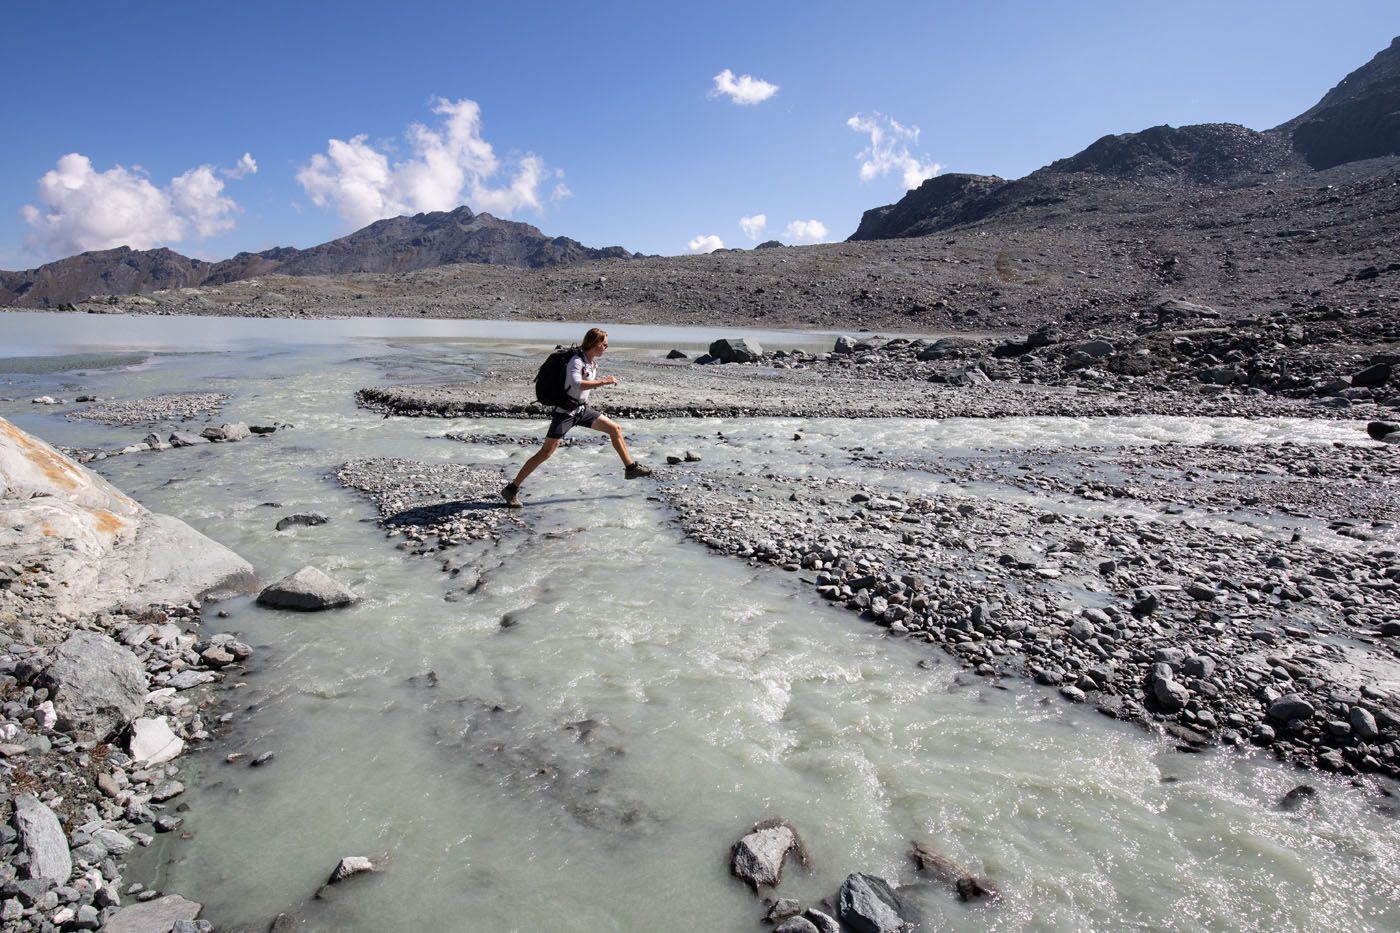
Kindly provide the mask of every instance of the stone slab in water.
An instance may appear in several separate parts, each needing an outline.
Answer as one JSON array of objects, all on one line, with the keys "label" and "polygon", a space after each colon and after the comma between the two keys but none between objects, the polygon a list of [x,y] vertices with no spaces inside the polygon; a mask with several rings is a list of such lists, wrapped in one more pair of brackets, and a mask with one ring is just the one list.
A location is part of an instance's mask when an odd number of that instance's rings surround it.
[{"label": "stone slab in water", "polygon": [[357,595],[347,587],[315,567],[307,566],[264,589],[256,599],[259,604],[271,607],[304,611],[316,611],[348,605],[358,600]]}]

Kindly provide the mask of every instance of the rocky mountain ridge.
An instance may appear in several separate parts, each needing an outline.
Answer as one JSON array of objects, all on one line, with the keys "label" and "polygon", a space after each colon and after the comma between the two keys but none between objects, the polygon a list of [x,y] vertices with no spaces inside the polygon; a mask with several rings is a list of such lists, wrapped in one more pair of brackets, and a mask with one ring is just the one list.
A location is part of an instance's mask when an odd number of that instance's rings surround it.
[{"label": "rocky mountain ridge", "polygon": [[[851,240],[876,240],[924,236],[991,219],[1015,228],[1017,209],[1098,194],[1081,190],[1085,184],[1137,200],[1147,209],[1158,206],[1173,193],[1202,188],[1237,189],[1265,186],[1321,184],[1315,173],[1348,164],[1400,156],[1400,40],[1399,36],[1367,64],[1352,72],[1310,109],[1280,126],[1262,132],[1229,123],[1152,127],[1136,133],[1104,136],[1076,155],[1056,161],[1019,180],[1010,181],[992,176],[962,175],[934,176],[896,203],[867,211]],[[1383,170],[1387,163],[1374,163],[1369,168]]]},{"label": "rocky mountain ridge", "polygon": [[972,174],[936,175],[898,202],[867,211],[848,242],[787,249],[772,241],[748,251],[725,250],[706,256],[638,257],[620,248],[592,250],[566,238],[546,238],[537,229],[466,210],[389,219],[312,250],[277,249],[209,265],[166,250],[89,253],[26,273],[0,273],[0,306],[55,308],[93,294],[114,296],[88,308],[156,313],[273,316],[369,315],[631,321],[658,323],[730,322],[811,327],[1034,328],[1048,321],[1121,322],[1167,298],[1190,297],[1230,309],[1327,306],[1378,314],[1397,275],[1396,189],[1400,184],[1400,121],[1400,58],[1400,42],[1394,42],[1300,116],[1263,132],[1232,124],[1162,127],[1102,139],[1019,180]]},{"label": "rocky mountain ridge", "polygon": [[476,214],[464,206],[449,212],[433,212],[381,220],[339,239],[303,250],[283,246],[257,253],[240,253],[230,259],[213,263],[187,257],[166,248],[142,251],[125,247],[84,253],[22,272],[0,272],[0,304],[23,308],[53,308],[98,294],[119,295],[145,294],[157,290],[225,284],[275,272],[284,275],[341,275],[357,273],[403,273],[455,263],[481,263],[529,269],[550,268],[587,260],[631,258],[632,254],[622,247],[590,248],[568,237],[547,237],[533,225],[500,219],[486,213]]}]

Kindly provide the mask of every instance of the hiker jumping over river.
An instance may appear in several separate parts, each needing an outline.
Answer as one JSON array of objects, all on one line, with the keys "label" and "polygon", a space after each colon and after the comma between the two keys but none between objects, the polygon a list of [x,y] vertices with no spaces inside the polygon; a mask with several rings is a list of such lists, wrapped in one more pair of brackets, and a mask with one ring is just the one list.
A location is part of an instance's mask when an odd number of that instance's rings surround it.
[{"label": "hiker jumping over river", "polygon": [[[615,376],[597,378],[597,361],[608,348],[608,334],[596,327],[589,330],[578,348],[556,352],[565,357],[562,374],[554,370],[559,357],[552,356],[537,376],[537,398],[550,406],[552,415],[546,438],[539,450],[522,466],[515,478],[502,489],[501,495],[510,508],[521,508],[520,491],[527,478],[556,451],[563,438],[575,426],[591,428],[607,435],[624,466],[624,477],[629,480],[651,475],[652,471],[632,459],[618,424],[587,404],[591,390],[619,384]],[[552,385],[562,377],[561,385]]]}]

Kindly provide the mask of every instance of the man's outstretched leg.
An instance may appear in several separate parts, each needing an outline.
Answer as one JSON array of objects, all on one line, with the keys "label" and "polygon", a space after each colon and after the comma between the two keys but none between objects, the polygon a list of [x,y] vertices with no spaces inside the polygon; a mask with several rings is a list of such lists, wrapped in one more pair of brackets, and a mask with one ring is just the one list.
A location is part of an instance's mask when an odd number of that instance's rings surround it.
[{"label": "man's outstretched leg", "polygon": [[651,475],[652,471],[648,468],[637,463],[632,459],[625,442],[620,426],[615,422],[605,416],[600,416],[589,426],[604,433],[609,437],[614,449],[624,464],[626,479],[634,479]]},{"label": "man's outstretched leg", "polygon": [[536,469],[553,455],[560,443],[561,438],[547,438],[538,451],[527,460],[514,479],[502,489],[501,494],[509,508],[518,508],[522,507],[519,497],[520,489],[524,482]]}]

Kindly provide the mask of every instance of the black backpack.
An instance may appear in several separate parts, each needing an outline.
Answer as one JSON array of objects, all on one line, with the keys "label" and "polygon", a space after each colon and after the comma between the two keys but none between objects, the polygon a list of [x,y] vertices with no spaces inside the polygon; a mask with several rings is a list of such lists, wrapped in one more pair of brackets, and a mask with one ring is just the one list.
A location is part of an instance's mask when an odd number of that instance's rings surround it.
[{"label": "black backpack", "polygon": [[568,348],[559,348],[552,352],[541,365],[534,380],[535,393],[537,401],[546,407],[572,409],[579,405],[579,401],[568,394],[565,385],[568,365],[573,356],[581,352],[579,347],[573,346]]}]

